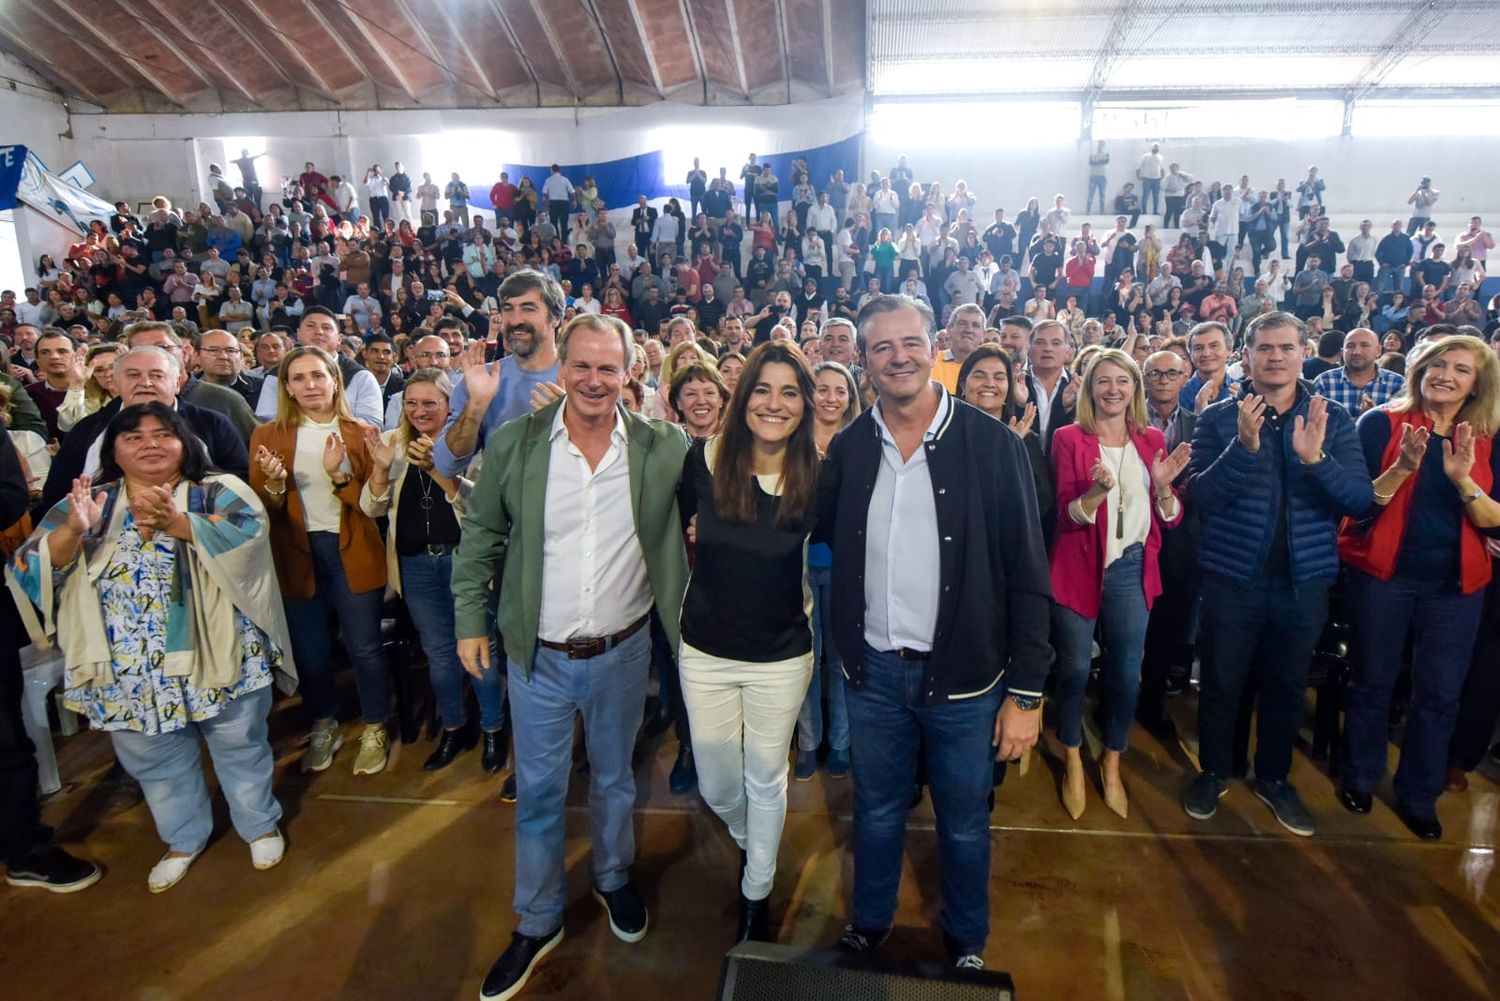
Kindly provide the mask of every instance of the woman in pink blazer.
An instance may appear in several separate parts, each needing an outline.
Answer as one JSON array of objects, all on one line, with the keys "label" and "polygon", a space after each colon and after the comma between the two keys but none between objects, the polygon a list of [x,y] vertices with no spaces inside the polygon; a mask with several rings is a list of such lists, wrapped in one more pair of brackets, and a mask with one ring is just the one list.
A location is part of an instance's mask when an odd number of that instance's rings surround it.
[{"label": "woman in pink blazer", "polygon": [[1083,704],[1096,625],[1102,623],[1103,756],[1100,764],[1105,805],[1124,818],[1129,806],[1118,768],[1135,708],[1150,604],[1162,590],[1157,562],[1162,526],[1179,522],[1183,511],[1171,483],[1187,465],[1191,447],[1184,443],[1167,456],[1163,434],[1148,423],[1141,373],[1132,358],[1120,350],[1098,352],[1086,369],[1078,398],[1076,423],[1056,430],[1052,447],[1057,493],[1057,531],[1050,564],[1054,591],[1053,638],[1057,654],[1056,691],[1059,739],[1066,751],[1066,773],[1061,800],[1074,820],[1085,808],[1085,786],[1081,756]]}]

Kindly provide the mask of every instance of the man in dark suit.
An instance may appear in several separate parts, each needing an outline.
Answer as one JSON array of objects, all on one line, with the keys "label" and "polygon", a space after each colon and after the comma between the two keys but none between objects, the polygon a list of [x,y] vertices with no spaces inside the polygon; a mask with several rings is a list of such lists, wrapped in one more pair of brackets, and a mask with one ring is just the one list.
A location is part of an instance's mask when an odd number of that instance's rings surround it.
[{"label": "man in dark suit", "polygon": [[[1161,740],[1174,743],[1178,736],[1175,724],[1163,705],[1168,690],[1180,691],[1192,669],[1199,579],[1196,553],[1199,533],[1195,509],[1185,504],[1184,518],[1175,526],[1164,529],[1159,561],[1163,590],[1151,609],[1145,643],[1140,692],[1136,713],[1138,720]],[[1163,432],[1169,452],[1180,443],[1192,441],[1197,414],[1181,404],[1179,393],[1191,368],[1178,352],[1161,350],[1148,357],[1142,367],[1147,399],[1147,414],[1150,424]]]},{"label": "man in dark suit", "polygon": [[1037,407],[1036,426],[1042,442],[1044,453],[1050,455],[1052,438],[1057,428],[1073,422],[1078,388],[1071,385],[1072,379],[1066,365],[1070,352],[1070,340],[1065,326],[1057,320],[1042,320],[1033,327],[1030,334],[1027,353],[1030,362],[1024,383],[1026,394],[1016,401],[1022,404],[1032,401]]},{"label": "man in dark suit", "polygon": [[229,420],[213,411],[194,406],[178,398],[181,377],[179,364],[175,356],[159,347],[135,347],[120,355],[113,364],[119,397],[95,413],[78,422],[68,433],[52,463],[38,510],[43,514],[70,491],[75,477],[97,473],[99,465],[98,445],[106,427],[123,406],[157,400],[178,410],[205,445],[211,462],[217,469],[243,477],[247,477],[248,455],[246,444]]}]

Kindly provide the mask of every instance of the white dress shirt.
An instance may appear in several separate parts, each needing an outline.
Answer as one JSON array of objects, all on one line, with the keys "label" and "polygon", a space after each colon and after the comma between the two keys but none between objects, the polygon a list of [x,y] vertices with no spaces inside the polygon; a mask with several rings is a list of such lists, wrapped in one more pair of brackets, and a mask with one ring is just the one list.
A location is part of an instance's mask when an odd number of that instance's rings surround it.
[{"label": "white dress shirt", "polygon": [[648,613],[653,603],[644,557],[634,522],[625,423],[618,411],[608,450],[593,469],[571,440],[564,421],[566,402],[558,408],[552,425],[543,532],[543,559],[539,638],[549,642],[605,637],[618,633]]},{"label": "white dress shirt", "polygon": [[865,617],[865,642],[880,652],[904,649],[931,651],[940,601],[939,529],[927,454],[933,440],[951,416],[953,401],[941,384],[933,383],[940,395],[938,408],[920,446],[905,460],[885,422],[878,402],[873,415],[881,437],[881,460],[870,501],[866,522]]}]

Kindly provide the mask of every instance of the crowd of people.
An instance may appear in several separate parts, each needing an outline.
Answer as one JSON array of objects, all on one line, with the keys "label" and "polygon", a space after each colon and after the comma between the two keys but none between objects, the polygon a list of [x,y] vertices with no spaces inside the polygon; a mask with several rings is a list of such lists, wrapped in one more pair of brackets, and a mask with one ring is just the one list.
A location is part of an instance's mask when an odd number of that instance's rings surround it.
[{"label": "crowd of people", "polygon": [[[1295,187],[1199,182],[1152,145],[1116,198],[1113,231],[1073,225],[1064,195],[979,228],[974,191],[918,183],[906,159],[861,183],[791,165],[788,200],[769,164],[688,174],[689,206],[640,198],[621,234],[592,178],[499,179],[489,217],[470,210],[467,184],[369,168],[363,186],[307,168],[267,207],[246,150],[238,189],[211,168],[213,204],[178,213],[164,197],[140,220],[122,203],[22,293],[0,299],[1,496],[10,597],[0,596],[2,845],[11,883],[70,892],[98,880],[101,870],[54,844],[39,819],[33,752],[19,725],[20,648],[28,634],[62,649],[65,705],[109,737],[126,787],[139,786],[167,851],[146,877],[153,893],[184,879],[213,829],[201,739],[256,868],[276,866],[286,850],[266,728],[275,690],[300,693],[305,773],[330,769],[349,734],[356,776],[385,769],[394,715],[381,624],[390,599],[406,604],[428,667],[442,731],[423,768],[442,770],[473,749],[515,809],[517,931],[482,986],[484,998],[511,998],[560,939],[567,900],[562,822],[579,718],[589,770],[593,887],[616,937],[639,942],[650,921],[632,878],[635,745],[674,730],[673,794],[701,793],[739,849],[737,940],[775,938],[770,902],[791,779],[853,777],[855,882],[843,950],[877,950],[893,923],[907,809],[928,789],[938,818],[944,941],[952,964],[979,968],[989,929],[989,816],[1002,767],[1036,745],[1049,698],[1063,769],[1061,806],[1076,819],[1090,800],[1085,730],[1098,731],[1101,801],[1124,818],[1130,797],[1121,763],[1135,723],[1175,744],[1168,697],[1197,687],[1198,770],[1184,777],[1183,810],[1204,821],[1240,778],[1289,832],[1312,836],[1317,823],[1289,779],[1313,654],[1330,620],[1350,634],[1337,798],[1350,812],[1369,813],[1385,775],[1388,733],[1403,724],[1392,806],[1418,837],[1442,837],[1435,804],[1485,757],[1500,708],[1497,462],[1500,336],[1477,300],[1492,239],[1474,217],[1449,262],[1429,216],[1438,194],[1424,178],[1408,221],[1377,241],[1367,220],[1347,244],[1330,228],[1317,168]],[[341,712],[335,668],[352,667],[358,725]],[[1090,152],[1090,198],[1107,193],[1108,151]]]}]

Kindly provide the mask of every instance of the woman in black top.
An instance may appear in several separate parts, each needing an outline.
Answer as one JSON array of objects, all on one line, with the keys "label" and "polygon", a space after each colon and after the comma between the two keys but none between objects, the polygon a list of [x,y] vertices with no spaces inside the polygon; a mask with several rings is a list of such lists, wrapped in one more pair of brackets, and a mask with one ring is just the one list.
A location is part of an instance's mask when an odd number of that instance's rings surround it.
[{"label": "woman in black top", "polygon": [[770,341],[750,354],[733,396],[722,434],[696,442],[686,461],[678,496],[683,525],[695,524],[695,561],[682,609],[681,686],[689,717],[701,795],[726,824],[743,853],[738,939],[770,940],[768,903],[785,816],[789,743],[812,671],[805,559],[818,471],[813,418],[814,380],[804,355],[790,342]]},{"label": "woman in black top", "polygon": [[374,468],[360,496],[361,509],[372,518],[388,516],[387,547],[388,579],[407,605],[428,659],[430,677],[444,729],[437,747],[422,766],[427,771],[439,770],[483,739],[482,768],[493,775],[504,767],[509,745],[504,735],[503,680],[495,654],[480,678],[468,677],[480,707],[480,728],[471,728],[465,698],[465,673],[456,653],[454,603],[450,588],[452,555],[460,539],[460,518],[470,484],[465,478],[446,478],[433,467],[432,448],[448,417],[451,383],[448,374],[436,368],[419,368],[406,379],[402,396],[402,416],[399,427],[383,434],[367,426],[367,442]]}]

